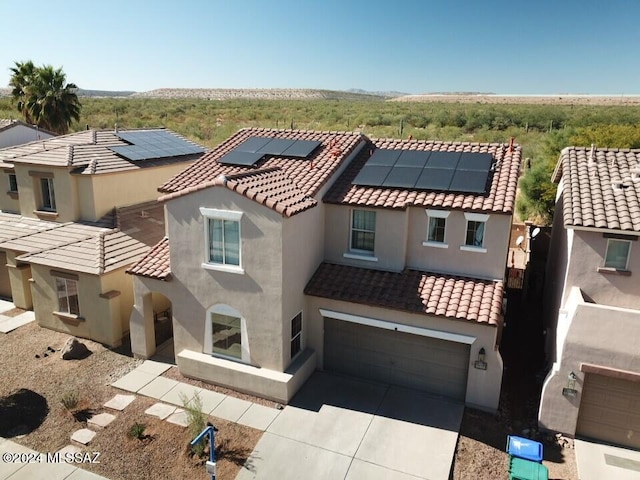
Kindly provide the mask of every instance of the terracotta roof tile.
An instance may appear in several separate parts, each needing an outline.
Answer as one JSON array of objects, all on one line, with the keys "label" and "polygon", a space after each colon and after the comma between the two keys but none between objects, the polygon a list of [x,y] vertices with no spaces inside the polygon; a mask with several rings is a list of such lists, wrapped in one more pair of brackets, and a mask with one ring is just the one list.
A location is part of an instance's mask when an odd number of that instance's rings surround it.
[{"label": "terracotta roof tile", "polygon": [[305,294],[343,301],[357,303],[455,319],[497,325],[502,323],[501,311],[504,291],[502,282],[483,280],[439,274],[408,269],[399,273],[326,263],[322,262],[305,289]]},{"label": "terracotta roof tile", "polygon": [[[267,205],[273,204],[275,209],[283,208],[292,215],[312,206],[305,197],[314,197],[330,178],[335,174],[339,167],[365,137],[357,133],[333,132],[323,132],[252,128],[241,130],[204,156],[195,163],[160,187],[159,191],[166,194],[160,200],[166,200],[214,186],[225,185],[218,179],[222,175],[228,179],[227,187],[247,196],[261,197],[260,203]],[[298,158],[271,156],[266,156],[254,166],[242,166],[222,164],[218,162],[221,157],[251,136],[320,141],[320,145],[309,158]],[[284,200],[287,207],[281,207]]]},{"label": "terracotta roof tile", "polygon": [[[180,162],[192,161],[202,155],[198,154],[139,161],[130,161],[118,155],[107,147],[111,146],[126,145],[128,144],[115,135],[113,131],[87,130],[66,135],[40,140],[17,146],[0,149],[0,164],[28,163],[29,164],[72,168],[74,174],[96,174],[138,169]],[[186,141],[191,141],[173,132],[169,132]]]},{"label": "terracotta roof tile", "polygon": [[[430,141],[376,139],[364,148],[335,183],[322,200],[329,203],[401,209],[411,206],[430,207],[482,212],[513,213],[521,159],[521,147],[515,144],[511,152],[508,144],[484,143],[465,143]],[[498,165],[491,178],[491,184],[487,194],[465,194],[395,188],[373,187],[352,185],[353,180],[376,148],[417,150],[422,151],[437,151],[491,153]]]},{"label": "terracotta roof tile", "polygon": [[128,269],[126,273],[162,280],[166,280],[170,278],[171,273],[169,249],[169,239],[165,237],[158,243],[142,258]]},{"label": "terracotta roof tile", "polygon": [[590,227],[626,231],[640,232],[640,150],[618,149],[595,149],[579,147],[566,147],[561,153],[553,178],[558,183],[562,177],[563,217],[565,226]]}]

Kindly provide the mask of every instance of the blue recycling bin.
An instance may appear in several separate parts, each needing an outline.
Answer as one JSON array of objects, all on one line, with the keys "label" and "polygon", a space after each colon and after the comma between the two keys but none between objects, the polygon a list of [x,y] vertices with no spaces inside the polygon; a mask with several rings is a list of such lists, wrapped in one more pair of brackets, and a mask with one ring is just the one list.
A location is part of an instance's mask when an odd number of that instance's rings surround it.
[{"label": "blue recycling bin", "polygon": [[543,458],[543,445],[539,442],[526,438],[515,436],[508,436],[506,450],[509,455],[531,461],[541,463]]}]

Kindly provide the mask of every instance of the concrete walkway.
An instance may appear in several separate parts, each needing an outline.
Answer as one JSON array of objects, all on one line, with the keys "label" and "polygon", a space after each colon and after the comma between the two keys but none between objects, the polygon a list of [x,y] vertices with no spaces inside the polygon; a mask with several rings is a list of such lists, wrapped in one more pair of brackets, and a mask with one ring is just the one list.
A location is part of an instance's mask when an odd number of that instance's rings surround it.
[{"label": "concrete walkway", "polygon": [[0,333],[8,333],[19,327],[35,320],[35,315],[33,311],[27,311],[15,316],[11,316],[3,315],[3,313],[15,308],[15,305],[9,301],[0,299]]},{"label": "concrete walkway", "polygon": [[574,439],[574,445],[578,472],[580,480],[601,480],[605,479],[628,480],[640,480],[640,452],[635,450],[621,448],[589,441]]},{"label": "concrete walkway", "polygon": [[244,467],[237,476],[238,480],[261,479],[297,480],[303,478],[312,480],[327,479],[408,480],[413,479],[448,480],[463,412],[463,405],[436,398],[420,392],[377,384],[320,372],[316,372],[289,404],[267,428]]}]

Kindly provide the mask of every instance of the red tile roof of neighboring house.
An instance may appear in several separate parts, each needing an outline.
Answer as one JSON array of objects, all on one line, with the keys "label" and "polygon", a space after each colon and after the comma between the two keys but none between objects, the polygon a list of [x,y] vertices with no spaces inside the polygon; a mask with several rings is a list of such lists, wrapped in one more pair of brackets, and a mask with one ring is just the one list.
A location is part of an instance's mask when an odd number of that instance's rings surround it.
[{"label": "red tile roof of neighboring house", "polygon": [[[159,191],[166,194],[160,200],[166,200],[211,187],[225,185],[218,179],[222,175],[228,178],[227,187],[249,197],[260,198],[259,202],[279,211],[283,209],[292,215],[312,206],[305,197],[314,197],[339,167],[365,137],[357,133],[284,130],[251,128],[241,130],[160,187]],[[254,136],[302,140],[321,141],[320,145],[309,158],[298,158],[274,156],[267,155],[254,166],[244,166],[221,164],[218,160],[248,138]]]},{"label": "red tile roof of neighboring house", "polygon": [[[558,183],[562,177],[563,218],[565,226],[598,228],[634,232],[640,232],[640,150],[594,148],[592,154],[591,148],[575,147],[567,147],[562,151],[552,179]],[[617,181],[622,183],[614,186]],[[634,180],[634,176],[639,180]]]},{"label": "red tile roof of neighboring house", "polygon": [[[514,145],[511,151],[508,144],[488,143],[469,143],[409,140],[377,139],[371,141],[371,148],[364,148],[335,183],[322,200],[328,203],[375,207],[402,209],[410,206],[429,207],[448,209],[462,209],[466,211],[489,212],[512,214],[514,208],[521,158],[521,149],[519,145]],[[490,153],[497,163],[488,194],[456,193],[400,188],[375,187],[352,185],[352,182],[375,148],[432,151]]]},{"label": "red tile roof of neighboring house", "polygon": [[[175,163],[192,161],[203,154],[198,154],[152,159],[141,161],[130,161],[120,156],[107,147],[129,145],[112,131],[85,130],[83,131],[36,141],[21,145],[0,149],[0,164],[5,165],[21,163],[57,167],[65,167],[73,169],[72,174],[94,174],[109,173],[165,165]],[[187,139],[173,132],[168,131],[173,135],[193,144]],[[146,129],[150,130],[165,130],[163,129]],[[125,132],[130,130],[121,130]]]},{"label": "red tile roof of neighboring house", "polygon": [[309,295],[356,303],[461,320],[472,321],[497,326],[502,324],[503,282],[483,280],[439,274],[407,269],[399,273],[326,263],[322,262],[305,289],[305,293]]},{"label": "red tile roof of neighboring house", "polygon": [[169,239],[165,237],[158,243],[142,258],[128,269],[126,273],[162,280],[166,280],[170,278],[171,272],[169,249]]}]

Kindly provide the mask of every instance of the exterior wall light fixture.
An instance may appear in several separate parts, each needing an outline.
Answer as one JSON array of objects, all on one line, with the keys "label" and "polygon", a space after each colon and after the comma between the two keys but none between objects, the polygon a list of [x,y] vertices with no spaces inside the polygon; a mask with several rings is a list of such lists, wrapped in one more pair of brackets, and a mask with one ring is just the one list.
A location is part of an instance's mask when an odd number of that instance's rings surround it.
[{"label": "exterior wall light fixture", "polygon": [[577,394],[576,386],[577,376],[572,370],[567,377],[567,386],[563,388],[562,392],[563,396],[574,398]]},{"label": "exterior wall light fixture", "polygon": [[487,363],[485,359],[486,352],[483,346],[479,351],[478,354],[478,358],[474,363],[474,368],[482,370],[487,370]]}]

